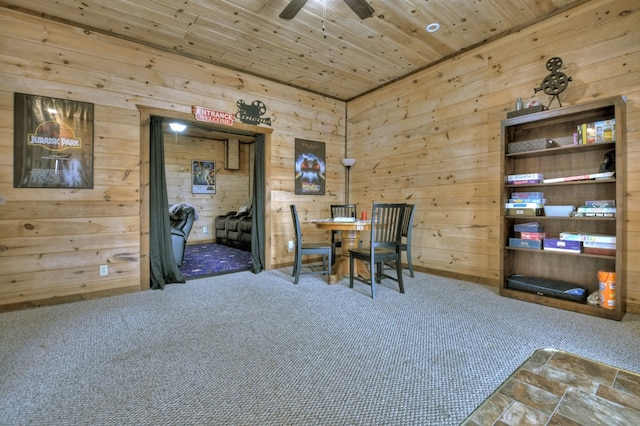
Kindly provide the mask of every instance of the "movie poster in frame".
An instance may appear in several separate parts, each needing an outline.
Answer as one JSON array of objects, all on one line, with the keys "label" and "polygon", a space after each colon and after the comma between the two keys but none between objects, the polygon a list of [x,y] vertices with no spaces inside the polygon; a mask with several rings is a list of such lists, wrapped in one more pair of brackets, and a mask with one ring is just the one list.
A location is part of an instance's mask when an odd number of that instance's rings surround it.
[{"label": "movie poster in frame", "polygon": [[192,160],[192,194],[216,194],[216,175],[215,162],[211,161],[196,160]]},{"label": "movie poster in frame", "polygon": [[14,188],[59,188],[92,189],[94,184],[93,179],[94,172],[93,167],[94,105],[90,103],[28,94],[14,93]]},{"label": "movie poster in frame", "polygon": [[325,195],[326,176],[325,143],[295,138],[295,194],[300,195]]}]

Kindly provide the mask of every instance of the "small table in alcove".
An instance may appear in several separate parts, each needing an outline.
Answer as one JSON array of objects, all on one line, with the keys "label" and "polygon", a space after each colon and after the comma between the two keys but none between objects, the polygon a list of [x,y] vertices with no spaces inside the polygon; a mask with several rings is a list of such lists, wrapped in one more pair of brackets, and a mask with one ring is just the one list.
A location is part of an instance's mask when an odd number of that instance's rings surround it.
[{"label": "small table in alcove", "polygon": [[[341,254],[335,260],[332,270],[333,274],[330,278],[330,283],[335,284],[340,281],[343,277],[348,277],[350,273],[350,259],[349,250],[358,247],[358,242],[360,239],[360,231],[371,229],[371,220],[367,221],[357,220],[352,222],[336,221],[332,219],[325,219],[323,220],[316,220],[312,221],[317,227],[321,229],[342,231],[342,240]],[[354,265],[358,276],[368,279],[370,276],[370,272],[366,264],[356,259]]]}]

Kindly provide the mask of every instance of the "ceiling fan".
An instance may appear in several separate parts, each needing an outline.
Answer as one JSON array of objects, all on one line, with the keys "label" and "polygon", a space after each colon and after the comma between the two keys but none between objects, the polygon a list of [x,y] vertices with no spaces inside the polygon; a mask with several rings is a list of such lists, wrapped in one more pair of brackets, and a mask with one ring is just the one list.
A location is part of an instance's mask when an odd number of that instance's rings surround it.
[{"label": "ceiling fan", "polygon": [[[375,10],[368,4],[366,0],[344,0],[345,3],[357,14],[360,19],[365,19],[371,17]],[[289,20],[294,18],[304,5],[306,4],[307,0],[291,0],[279,16],[280,18]]]}]

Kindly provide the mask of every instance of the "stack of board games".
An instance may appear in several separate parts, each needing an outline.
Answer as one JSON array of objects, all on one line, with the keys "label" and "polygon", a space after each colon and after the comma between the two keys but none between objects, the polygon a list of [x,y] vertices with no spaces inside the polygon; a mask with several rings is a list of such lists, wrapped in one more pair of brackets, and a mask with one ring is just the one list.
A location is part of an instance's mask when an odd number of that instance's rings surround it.
[{"label": "stack of board games", "polygon": [[566,231],[560,233],[560,239],[567,241],[575,241],[582,242],[583,252],[589,254],[603,255],[612,256],[616,256],[616,236],[614,235],[591,233],[582,233]]},{"label": "stack of board games", "polygon": [[544,205],[546,201],[542,192],[513,192],[510,199],[505,203],[506,215],[509,216],[542,216],[544,211]]},{"label": "stack of board games", "polygon": [[509,247],[519,248],[534,249],[538,250],[542,249],[542,243],[547,234],[543,232],[543,227],[537,222],[531,222],[527,223],[519,224],[514,225],[514,231],[518,233],[520,238],[509,238]]},{"label": "stack of board games", "polygon": [[617,209],[616,211],[615,200],[593,200],[589,201],[586,201],[584,206],[579,206],[575,215],[577,217],[616,217]]}]

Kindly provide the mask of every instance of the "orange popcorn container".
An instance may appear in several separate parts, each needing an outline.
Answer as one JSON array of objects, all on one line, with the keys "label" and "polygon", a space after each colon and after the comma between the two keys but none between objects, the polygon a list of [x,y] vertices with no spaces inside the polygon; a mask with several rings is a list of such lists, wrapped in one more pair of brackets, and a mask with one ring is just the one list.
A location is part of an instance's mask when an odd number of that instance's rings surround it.
[{"label": "orange popcorn container", "polygon": [[608,309],[616,309],[616,272],[600,271],[598,272],[599,288],[599,303],[601,307]]}]

